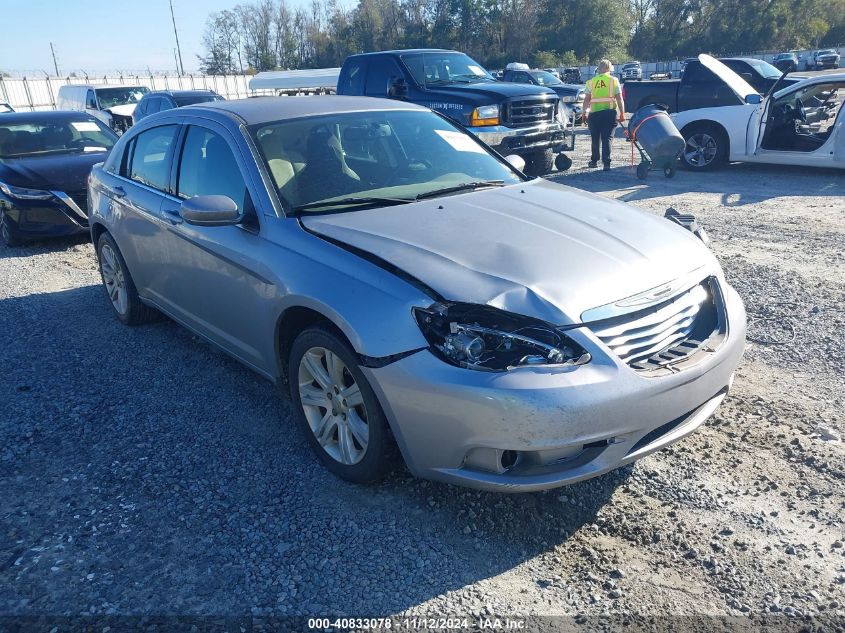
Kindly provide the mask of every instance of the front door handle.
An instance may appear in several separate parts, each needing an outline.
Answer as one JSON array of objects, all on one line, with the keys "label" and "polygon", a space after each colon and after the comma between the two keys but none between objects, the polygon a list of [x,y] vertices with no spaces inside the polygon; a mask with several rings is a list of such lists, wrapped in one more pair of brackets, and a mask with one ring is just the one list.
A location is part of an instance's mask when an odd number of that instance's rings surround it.
[{"label": "front door handle", "polygon": [[123,187],[118,185],[119,186],[113,186],[111,190],[115,198],[122,198],[126,196],[127,195],[126,191]]},{"label": "front door handle", "polygon": [[171,210],[164,210],[163,213],[164,218],[173,225],[177,225],[182,223],[183,219],[177,211]]}]

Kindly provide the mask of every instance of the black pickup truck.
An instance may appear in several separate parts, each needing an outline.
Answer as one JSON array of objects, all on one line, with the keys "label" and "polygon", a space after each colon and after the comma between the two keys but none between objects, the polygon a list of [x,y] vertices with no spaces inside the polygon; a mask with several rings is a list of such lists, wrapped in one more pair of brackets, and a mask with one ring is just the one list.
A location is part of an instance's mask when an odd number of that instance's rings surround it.
[{"label": "black pickup truck", "polygon": [[[662,104],[667,106],[670,113],[700,108],[741,104],[734,91],[698,60],[694,59],[686,63],[682,76],[679,80],[665,80],[645,81],[633,83],[626,82],[623,87],[623,95],[626,111],[633,112],[645,105],[654,104]],[[719,60],[742,77],[756,90],[765,95],[783,73],[763,60],[748,58],[724,58]],[[780,87],[785,87],[800,80],[792,77],[783,80]]]},{"label": "black pickup truck", "polygon": [[428,49],[414,49],[361,54],[348,57],[342,66],[337,85],[337,94],[395,98],[421,105],[441,113],[463,126],[502,155],[517,154],[526,160],[526,173],[537,175],[550,172],[554,166],[562,170],[571,166],[571,159],[560,153],[574,148],[574,135],[565,127],[561,99],[552,89],[539,86],[499,82],[469,56],[455,51]]}]

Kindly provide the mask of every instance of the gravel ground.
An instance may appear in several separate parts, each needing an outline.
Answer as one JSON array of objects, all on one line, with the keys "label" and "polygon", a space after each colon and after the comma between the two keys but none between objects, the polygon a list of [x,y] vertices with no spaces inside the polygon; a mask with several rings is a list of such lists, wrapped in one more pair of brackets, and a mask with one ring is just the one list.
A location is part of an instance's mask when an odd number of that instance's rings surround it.
[{"label": "gravel ground", "polygon": [[[845,618],[845,458],[843,410],[845,270],[845,188],[842,173],[735,165],[713,174],[678,173],[671,181],[655,173],[643,184],[621,162],[609,173],[586,170],[586,138],[580,137],[573,170],[551,179],[619,199],[660,215],[668,206],[696,214],[706,227],[729,278],[743,296],[751,318],[749,347],[731,394],[711,421],[693,436],[635,464],[592,481],[545,493],[508,496],[478,492],[417,480],[400,470],[379,486],[364,488],[337,481],[316,463],[291,420],[288,402],[269,384],[169,321],[128,329],[113,318],[98,279],[92,247],[82,239],[0,250],[0,401],[0,499],[0,615],[169,614],[239,617],[278,615],[494,614],[759,616],[765,614]],[[616,140],[617,158],[627,158],[625,143]]]}]

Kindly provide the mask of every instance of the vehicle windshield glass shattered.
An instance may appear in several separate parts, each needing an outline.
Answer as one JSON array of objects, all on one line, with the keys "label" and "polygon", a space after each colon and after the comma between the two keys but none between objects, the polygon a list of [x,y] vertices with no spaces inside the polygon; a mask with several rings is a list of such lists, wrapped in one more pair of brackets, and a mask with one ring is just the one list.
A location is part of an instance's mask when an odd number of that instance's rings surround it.
[{"label": "vehicle windshield glass shattered", "polygon": [[559,85],[563,83],[563,82],[551,73],[544,71],[534,72],[533,71],[532,75],[539,85],[545,86],[552,85]]},{"label": "vehicle windshield glass shattered", "polygon": [[496,81],[480,64],[465,54],[450,52],[433,52],[402,55],[402,59],[416,81],[423,86],[434,86],[459,83],[467,84],[483,82]]},{"label": "vehicle windshield glass shattered", "polygon": [[97,89],[96,92],[101,110],[121,105],[130,104],[134,104],[140,101],[143,96],[150,90],[146,87],[140,85],[135,87],[119,88],[105,88]]},{"label": "vehicle windshield glass shattered", "polygon": [[433,113],[420,111],[351,112],[253,126],[252,130],[286,209],[298,213],[318,213],[359,210],[368,207],[408,203],[416,200],[521,182],[521,176],[495,157],[472,137]]},{"label": "vehicle windshield glass shattered", "polygon": [[9,158],[39,155],[81,152],[104,152],[112,148],[118,138],[100,122],[93,120],[71,121],[35,121],[0,124],[0,158]]}]

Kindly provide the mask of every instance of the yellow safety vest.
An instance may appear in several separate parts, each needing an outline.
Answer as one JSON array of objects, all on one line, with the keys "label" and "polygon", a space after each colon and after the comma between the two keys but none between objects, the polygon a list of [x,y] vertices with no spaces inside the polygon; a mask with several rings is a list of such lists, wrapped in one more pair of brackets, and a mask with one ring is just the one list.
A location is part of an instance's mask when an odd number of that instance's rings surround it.
[{"label": "yellow safety vest", "polygon": [[590,111],[594,113],[597,112],[610,109],[615,109],[615,96],[618,92],[616,79],[608,74],[600,74],[591,79],[591,92]]}]

